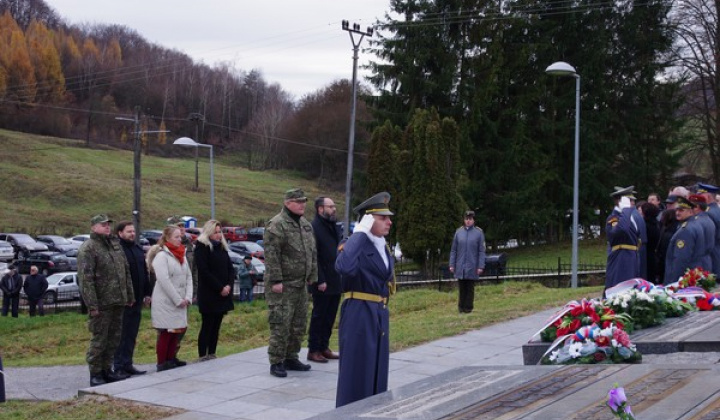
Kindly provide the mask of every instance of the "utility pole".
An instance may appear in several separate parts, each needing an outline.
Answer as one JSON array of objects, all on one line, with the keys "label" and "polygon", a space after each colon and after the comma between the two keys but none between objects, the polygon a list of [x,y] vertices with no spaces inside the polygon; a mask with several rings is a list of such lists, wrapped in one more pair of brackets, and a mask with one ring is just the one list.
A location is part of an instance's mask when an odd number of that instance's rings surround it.
[{"label": "utility pole", "polygon": [[[348,20],[342,20],[342,30],[348,31],[353,47],[353,61],[352,84],[352,100],[348,148],[347,167],[345,197],[344,228],[344,233],[345,237],[350,237],[350,218],[352,178],[355,131],[356,109],[357,83],[357,68],[359,47],[362,41],[365,36],[372,36],[373,32],[372,28],[368,27],[365,32],[361,31],[359,24],[354,22],[351,29]],[[357,34],[360,36],[357,43],[353,34]]]},{"label": "utility pole", "polygon": [[163,132],[168,133],[168,130],[140,131],[140,106],[134,107],[135,113],[133,118],[116,117],[115,120],[130,121],[134,123],[133,158],[133,165],[134,169],[133,174],[133,206],[132,215],[133,223],[136,233],[135,243],[139,244],[141,228],[141,155],[142,148],[141,139],[141,135],[147,133],[158,133]]},{"label": "utility pole", "polygon": [[[195,122],[196,127],[196,131],[195,140],[200,143],[199,132],[199,123],[205,121],[205,116],[197,112],[194,112],[189,115],[188,119]],[[199,191],[199,184],[198,180],[199,176],[199,161],[198,148],[195,148],[195,184],[194,191]]]}]

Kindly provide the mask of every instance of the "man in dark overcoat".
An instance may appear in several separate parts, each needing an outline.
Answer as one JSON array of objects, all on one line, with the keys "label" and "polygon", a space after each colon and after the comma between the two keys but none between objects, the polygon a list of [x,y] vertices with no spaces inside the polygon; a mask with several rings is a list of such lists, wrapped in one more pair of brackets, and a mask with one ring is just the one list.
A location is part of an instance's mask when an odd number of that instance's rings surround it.
[{"label": "man in dark overcoat", "polygon": [[389,296],[394,287],[394,261],[385,240],[392,224],[390,217],[393,213],[388,208],[390,194],[383,192],[374,196],[357,206],[354,211],[362,217],[349,239],[340,247],[335,266],[341,277],[344,294],[339,329],[340,360],[336,401],[338,407],[387,391],[388,383],[389,359],[389,312],[387,306]]},{"label": "man in dark overcoat", "polygon": [[313,284],[308,287],[312,296],[313,304],[308,335],[308,352],[307,359],[314,362],[327,363],[329,359],[338,359],[338,355],[329,348],[329,343],[339,306],[341,290],[340,277],[335,268],[335,263],[337,255],[337,248],[342,238],[342,232],[336,221],[336,206],[332,199],[325,197],[318,197],[315,201],[316,216],[312,222],[313,231],[315,236],[317,251],[318,282]]}]

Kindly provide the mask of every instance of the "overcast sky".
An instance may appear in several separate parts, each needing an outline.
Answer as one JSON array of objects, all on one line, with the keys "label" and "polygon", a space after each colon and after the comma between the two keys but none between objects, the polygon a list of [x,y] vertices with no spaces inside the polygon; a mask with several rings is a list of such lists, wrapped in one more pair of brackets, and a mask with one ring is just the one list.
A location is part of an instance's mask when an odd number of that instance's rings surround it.
[{"label": "overcast sky", "polygon": [[[336,79],[352,78],[352,45],[348,32],[341,30],[341,21],[345,19],[360,24],[363,29],[382,18],[388,9],[389,0],[203,0],[199,1],[179,0],[44,0],[63,18],[70,24],[93,23],[120,24],[133,29],[150,42],[182,51],[197,60],[212,65],[218,62],[232,62],[239,70],[259,69],[269,83],[277,82],[298,99],[327,85]],[[360,65],[371,58],[360,51]],[[366,38],[360,48],[368,46]],[[360,76],[367,74],[360,69]]]}]

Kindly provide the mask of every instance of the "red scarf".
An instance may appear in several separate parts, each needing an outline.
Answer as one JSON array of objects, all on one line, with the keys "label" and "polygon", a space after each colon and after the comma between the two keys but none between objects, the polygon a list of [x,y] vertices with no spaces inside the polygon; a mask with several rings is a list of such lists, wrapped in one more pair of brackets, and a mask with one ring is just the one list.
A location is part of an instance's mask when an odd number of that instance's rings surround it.
[{"label": "red scarf", "polygon": [[169,242],[166,242],[165,245],[168,249],[175,257],[180,263],[181,265],[182,263],[183,265],[186,252],[186,249],[184,245],[182,245],[176,246]]}]

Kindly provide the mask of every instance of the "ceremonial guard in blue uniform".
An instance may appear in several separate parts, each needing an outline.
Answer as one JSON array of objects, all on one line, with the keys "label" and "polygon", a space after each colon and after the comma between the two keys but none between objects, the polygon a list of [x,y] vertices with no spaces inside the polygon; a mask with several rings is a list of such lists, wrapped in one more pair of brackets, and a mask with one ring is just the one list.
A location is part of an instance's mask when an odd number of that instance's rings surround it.
[{"label": "ceremonial guard in blue uniform", "polygon": [[616,205],[607,219],[605,228],[608,243],[605,288],[613,287],[623,281],[638,277],[640,260],[638,254],[640,243],[640,238],[637,225],[633,222],[632,213],[634,209],[627,195],[631,193],[633,186],[616,192],[610,195],[615,199]]},{"label": "ceremonial guard in blue uniform", "polygon": [[692,209],[696,206],[684,197],[678,197],[676,211],[676,216],[681,225],[673,236],[668,247],[666,260],[664,284],[667,285],[678,281],[684,274],[686,270],[701,266],[703,256],[705,251],[704,234],[699,224],[695,221]]},{"label": "ceremonial guard in blue uniform", "polygon": [[637,277],[647,279],[647,263],[648,241],[647,228],[644,219],[636,207],[636,191],[634,191],[634,186],[624,187],[615,186],[615,194],[625,195],[630,199],[630,203],[632,207],[632,215],[631,215],[634,226],[637,230],[639,237],[638,247],[639,247],[637,255],[639,259],[638,271],[634,277]]},{"label": "ceremonial guard in blue uniform", "polygon": [[706,211],[707,207],[705,196],[700,194],[692,194],[687,199],[697,206],[693,210],[695,220],[699,225],[703,232],[704,241],[705,245],[704,250],[704,254],[702,258],[700,267],[713,273],[713,266],[712,257],[715,246],[716,229],[713,221],[710,216]]},{"label": "ceremonial guard in blue uniform", "polygon": [[386,391],[388,384],[389,356],[389,312],[387,307],[388,299],[394,287],[394,261],[384,238],[389,232],[391,224],[390,217],[393,213],[388,208],[390,194],[383,192],[372,197],[355,208],[354,212],[362,216],[353,233],[347,241],[340,245],[335,267],[341,278],[344,293],[339,326],[339,340],[340,354],[336,406],[339,407]]},{"label": "ceremonial guard in blue uniform", "polygon": [[707,204],[707,213],[715,225],[715,237],[713,249],[711,256],[713,266],[712,272],[716,274],[720,274],[720,207],[716,201],[716,195],[720,190],[718,187],[709,184],[697,183],[697,193],[705,196]]}]

